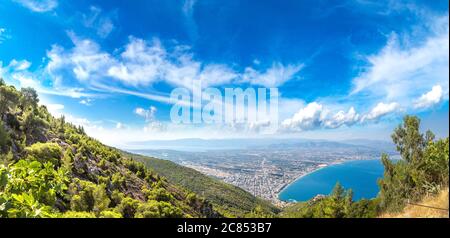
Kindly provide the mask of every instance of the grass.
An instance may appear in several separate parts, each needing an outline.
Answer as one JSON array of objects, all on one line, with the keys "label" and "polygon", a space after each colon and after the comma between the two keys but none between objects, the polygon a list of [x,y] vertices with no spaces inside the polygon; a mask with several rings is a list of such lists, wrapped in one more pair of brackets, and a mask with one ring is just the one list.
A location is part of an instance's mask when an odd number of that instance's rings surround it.
[{"label": "grass", "polygon": [[422,205],[434,207],[447,209],[446,211],[444,210],[435,209],[414,205],[407,205],[402,213],[388,213],[381,216],[383,218],[449,218],[449,189],[447,188],[439,193],[438,195],[434,196],[425,197],[421,202],[417,203]]}]

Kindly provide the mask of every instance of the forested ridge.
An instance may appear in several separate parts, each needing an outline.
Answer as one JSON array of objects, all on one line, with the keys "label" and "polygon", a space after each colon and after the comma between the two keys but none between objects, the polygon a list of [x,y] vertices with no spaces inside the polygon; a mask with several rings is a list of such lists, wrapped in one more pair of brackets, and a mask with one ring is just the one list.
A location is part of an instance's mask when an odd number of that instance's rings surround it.
[{"label": "forested ridge", "polygon": [[39,106],[37,93],[32,88],[23,88],[19,91],[12,86],[8,86],[1,79],[0,87],[0,217],[151,217],[217,217],[221,215],[214,211],[211,204],[196,195],[180,187],[170,183],[164,178],[146,168],[143,164],[126,157],[118,150],[104,145],[100,142],[86,135],[82,127],[78,127],[66,122],[64,117],[54,119],[45,106]]}]

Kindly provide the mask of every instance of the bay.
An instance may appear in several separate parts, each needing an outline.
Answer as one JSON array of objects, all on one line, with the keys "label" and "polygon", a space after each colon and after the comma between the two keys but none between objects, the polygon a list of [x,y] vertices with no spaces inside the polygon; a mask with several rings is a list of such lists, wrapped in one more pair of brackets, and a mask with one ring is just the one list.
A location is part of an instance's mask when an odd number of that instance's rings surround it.
[{"label": "bay", "polygon": [[279,195],[279,199],[283,201],[306,201],[314,197],[319,194],[328,195],[332,190],[337,182],[339,182],[343,185],[345,189],[352,189],[354,194],[354,200],[356,201],[364,198],[368,199],[376,197],[379,191],[377,180],[383,176],[384,168],[380,159],[374,160],[367,160],[349,161],[328,166],[315,171],[296,180],[282,190]]}]

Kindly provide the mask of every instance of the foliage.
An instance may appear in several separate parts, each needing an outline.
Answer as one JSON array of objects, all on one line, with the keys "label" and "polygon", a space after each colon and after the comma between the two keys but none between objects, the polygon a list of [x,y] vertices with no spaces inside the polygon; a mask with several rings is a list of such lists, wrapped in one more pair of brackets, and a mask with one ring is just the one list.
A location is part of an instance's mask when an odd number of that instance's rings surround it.
[{"label": "foliage", "polygon": [[145,203],[139,205],[137,208],[135,216],[137,218],[172,218],[183,217],[183,214],[181,210],[167,202],[161,201],[150,200]]},{"label": "foliage", "polygon": [[382,155],[382,161],[385,167],[384,178],[379,181],[380,189],[380,204],[382,208],[388,211],[398,211],[402,210],[407,201],[419,201],[424,195],[435,194],[444,187],[448,187],[449,159],[449,138],[434,140],[433,132],[427,131],[425,135],[421,134],[419,130],[420,126],[420,121],[417,117],[411,116],[406,116],[402,124],[397,127],[393,133],[392,137],[402,158],[400,161],[394,162],[389,159],[387,155]]},{"label": "foliage", "polygon": [[7,147],[9,146],[10,142],[10,137],[8,133],[4,127],[3,123],[4,122],[0,121],[0,153],[3,153],[7,151]]},{"label": "foliage", "polygon": [[62,156],[62,152],[61,148],[58,144],[54,143],[41,143],[39,142],[34,144],[29,147],[25,148],[25,152],[27,153],[27,158],[31,160],[36,160],[42,162],[51,162],[53,165],[58,166],[60,165],[60,159]]},{"label": "foliage", "polygon": [[375,217],[378,213],[378,200],[369,200],[363,199],[357,202],[353,201],[353,194],[351,190],[346,190],[338,183],[337,183],[330,195],[325,197],[318,197],[307,202],[303,203],[299,203],[287,208],[281,215],[283,217],[317,218],[368,218]]},{"label": "foliage", "polygon": [[82,127],[67,123],[64,117],[54,118],[48,111],[46,107],[38,105],[39,100],[36,91],[31,88],[23,88],[19,91],[0,80],[0,165],[0,188],[0,217],[97,217],[102,218],[135,217],[135,213],[140,217],[203,217],[215,214],[203,209],[210,206],[207,201],[197,200],[191,204],[185,199],[188,193],[184,190],[167,182],[164,178],[150,171],[141,163],[124,156],[117,149],[106,146],[87,135]]},{"label": "foliage", "polygon": [[245,217],[252,216],[256,208],[261,209],[259,216],[273,216],[280,211],[269,202],[256,197],[241,188],[225,183],[219,180],[205,175],[195,170],[178,165],[170,161],[164,160],[126,153],[126,155],[145,164],[149,168],[167,178],[169,182],[171,182],[188,189],[196,194],[200,195],[212,203],[216,209],[222,214],[228,217]]},{"label": "foliage", "polygon": [[7,167],[0,165],[0,217],[49,217],[53,216],[52,212],[58,195],[63,195],[67,188],[68,178],[64,169],[54,169],[53,164],[48,162],[44,164],[37,161],[21,160]]}]

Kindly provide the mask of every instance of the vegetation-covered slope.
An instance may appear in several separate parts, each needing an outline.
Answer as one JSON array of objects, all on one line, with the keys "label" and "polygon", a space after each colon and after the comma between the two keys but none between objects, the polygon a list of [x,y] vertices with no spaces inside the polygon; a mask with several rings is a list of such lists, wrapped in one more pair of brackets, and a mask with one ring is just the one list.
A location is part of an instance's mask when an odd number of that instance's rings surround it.
[{"label": "vegetation-covered slope", "polygon": [[106,146],[86,135],[83,128],[67,123],[64,118],[55,118],[49,114],[45,106],[39,106],[36,92],[29,88],[24,88],[19,91],[0,80],[0,217],[215,217],[219,214],[214,212],[210,204],[197,196],[167,181],[162,177],[146,169],[144,165],[122,155],[118,150]]},{"label": "vegetation-covered slope", "polygon": [[221,213],[229,217],[262,216],[272,216],[280,210],[269,202],[256,197],[241,188],[223,182],[219,180],[205,175],[193,169],[181,166],[170,161],[137,155],[125,154],[128,156],[143,163],[149,168],[167,178],[171,182],[188,189],[196,193],[205,198],[213,204],[215,209]]},{"label": "vegetation-covered slope", "polygon": [[382,218],[449,218],[449,188],[443,190],[437,195],[426,196],[424,199],[416,204],[408,204],[401,212],[385,213],[380,216]]},{"label": "vegetation-covered slope", "polygon": [[[443,204],[438,200],[445,200],[442,196],[446,198],[448,208],[449,166],[449,138],[436,140],[434,135],[430,130],[424,134],[420,133],[420,119],[414,116],[405,116],[403,123],[395,129],[392,138],[402,159],[393,163],[386,154],[381,157],[384,167],[384,176],[379,181],[380,191],[376,199],[353,202],[351,190],[346,191],[338,184],[329,196],[317,198],[305,203],[300,203],[287,207],[280,215],[286,217],[376,217],[382,214],[409,214],[412,210],[417,212],[419,208],[413,208],[407,203],[420,203],[424,201],[429,204]],[[440,214],[430,208],[421,207],[422,215]],[[446,213],[448,218],[448,209]]]}]

